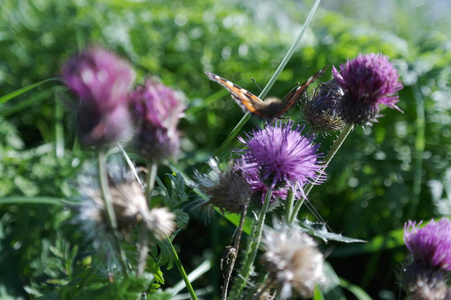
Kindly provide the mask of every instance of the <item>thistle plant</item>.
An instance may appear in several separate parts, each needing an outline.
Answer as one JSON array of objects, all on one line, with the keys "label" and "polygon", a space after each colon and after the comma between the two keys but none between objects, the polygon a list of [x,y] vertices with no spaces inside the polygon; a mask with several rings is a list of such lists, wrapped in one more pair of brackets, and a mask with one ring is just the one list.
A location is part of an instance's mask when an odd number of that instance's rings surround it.
[{"label": "thistle plant", "polygon": [[[272,123],[259,123],[256,127],[241,131],[251,116],[245,115],[211,157],[204,155],[182,138],[186,131],[181,121],[187,108],[195,108],[194,102],[185,101],[179,91],[166,82],[163,71],[160,79],[154,74],[142,74],[147,64],[140,61],[139,72],[135,72],[130,62],[111,51],[95,46],[75,54],[64,63],[61,72],[64,83],[74,100],[70,107],[75,121],[74,131],[85,152],[94,151],[96,155],[94,171],[80,172],[76,187],[77,201],[68,205],[72,210],[72,220],[82,232],[86,243],[96,250],[82,280],[72,280],[62,298],[92,296],[90,288],[105,298],[124,285],[132,291],[132,299],[172,299],[185,287],[189,294],[176,296],[195,299],[203,293],[210,300],[211,290],[195,290],[192,283],[197,277],[213,268],[214,264],[221,264],[221,282],[212,288],[221,299],[323,299],[333,281],[327,271],[328,242],[363,242],[333,232],[315,209],[310,192],[330,178],[329,165],[356,126],[376,126],[384,107],[398,110],[399,92],[403,87],[397,70],[387,56],[381,53],[362,53],[333,68],[331,76],[305,92],[300,100],[303,119],[299,123],[290,118],[299,110],[295,105],[284,117]],[[450,298],[448,277],[451,266],[450,221],[445,218],[421,228],[414,222],[406,223],[404,241],[411,254],[403,266],[400,282],[413,299]],[[201,198],[201,208],[208,208],[219,218],[224,217],[235,225],[234,232],[226,236],[230,243],[215,247],[214,252],[224,251],[223,259],[208,259],[188,275],[182,262],[186,257],[174,241],[189,225],[189,211]],[[319,5],[317,0],[300,33],[258,98],[264,99],[293,54]],[[243,104],[256,99],[224,78],[228,90],[238,89],[232,96]],[[182,283],[165,287],[165,268],[170,269],[175,263]],[[318,220],[314,227],[301,210],[306,202]],[[83,283],[92,274],[99,274],[90,285]],[[207,232],[195,233],[200,236],[210,238]],[[199,166],[199,157],[208,164]],[[201,74],[208,70],[191,70]],[[189,262],[198,263],[197,257]],[[215,68],[208,63],[206,68]]]}]

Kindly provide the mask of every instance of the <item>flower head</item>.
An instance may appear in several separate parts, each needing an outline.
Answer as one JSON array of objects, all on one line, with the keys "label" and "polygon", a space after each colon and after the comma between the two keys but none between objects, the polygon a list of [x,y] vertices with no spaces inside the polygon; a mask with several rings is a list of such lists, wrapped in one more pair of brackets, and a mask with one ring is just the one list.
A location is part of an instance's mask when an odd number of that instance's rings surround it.
[{"label": "flower head", "polygon": [[451,271],[451,220],[444,218],[437,222],[433,220],[424,227],[419,229],[420,224],[416,225],[416,223],[410,221],[404,225],[405,232],[404,239],[406,246],[413,255],[415,259],[424,261],[434,267],[444,270]]},{"label": "flower head", "polygon": [[360,55],[356,58],[340,66],[340,72],[334,67],[332,71],[335,80],[343,90],[344,94],[340,107],[340,112],[344,120],[350,123],[362,125],[370,123],[376,119],[380,110],[379,105],[382,104],[392,108],[400,109],[395,105],[399,101],[396,92],[404,88],[399,81],[399,76],[397,71],[389,61],[387,57],[381,54],[373,54]]},{"label": "flower head", "polygon": [[[145,194],[141,186],[132,175],[123,169],[123,166],[117,166],[109,169],[109,191],[118,227],[121,232],[126,233],[140,224],[144,224],[151,234],[157,239],[162,239],[171,234],[175,228],[174,220],[176,216],[165,208],[156,208],[149,210]],[[76,211],[75,222],[79,224],[86,235],[88,239],[92,240],[96,249],[107,253],[109,258],[115,255],[109,255],[114,248],[111,244],[111,239],[108,237],[109,233],[107,214],[104,200],[99,187],[92,179],[96,174],[88,169],[88,171],[80,174],[78,181],[79,190],[81,197],[80,203],[72,208]]]},{"label": "flower head", "polygon": [[412,254],[403,267],[401,277],[401,282],[406,290],[413,296],[413,299],[448,299],[451,295],[451,289],[447,284],[447,274],[451,269],[451,220],[444,218],[438,222],[432,221],[423,228],[419,228],[421,221],[418,225],[414,222],[409,221],[404,227],[404,239],[406,246]]},{"label": "flower head", "polygon": [[277,282],[283,299],[289,298],[292,292],[292,288],[305,298],[311,298],[316,284],[324,282],[323,265],[323,255],[319,252],[313,239],[307,234],[302,232],[298,226],[278,225],[275,229],[265,228],[263,243],[265,251],[263,258],[264,263],[270,274]]},{"label": "flower head", "polygon": [[314,131],[319,132],[338,131],[344,128],[345,124],[340,115],[338,110],[340,101],[344,94],[343,90],[341,88],[336,82],[335,80],[331,80],[320,84],[316,90],[312,98],[308,98],[304,103],[302,109],[306,120]]},{"label": "flower head", "polygon": [[250,134],[247,135],[247,139],[240,138],[240,142],[244,144],[247,148],[241,151],[241,158],[238,160],[237,167],[242,171],[245,178],[251,186],[256,186],[256,180],[261,183],[272,189],[276,189],[291,186],[293,190],[302,192],[302,188],[306,183],[313,182],[320,168],[318,151],[319,145],[313,145],[313,137],[307,137],[302,135],[303,128],[297,125],[296,129],[292,129],[293,122],[283,124],[279,121],[273,126],[268,126],[263,129],[255,130]]},{"label": "flower head", "polygon": [[82,144],[87,145],[99,146],[112,143],[128,136],[131,132],[131,123],[129,113],[127,109],[128,101],[128,92],[135,78],[135,74],[130,65],[125,61],[108,51],[99,48],[91,47],[85,51],[76,55],[69,59],[63,67],[62,72],[66,85],[80,98],[77,117],[78,125],[78,131]]},{"label": "flower head", "polygon": [[134,114],[136,116],[138,129],[133,143],[136,150],[141,154],[147,158],[154,161],[160,161],[172,157],[178,152],[180,144],[179,139],[179,133],[177,130],[177,125],[185,107],[180,98],[173,90],[156,81],[148,79],[144,86],[138,86],[136,90],[131,94],[131,98]]},{"label": "flower head", "polygon": [[196,178],[199,183],[199,188],[210,198],[208,203],[232,213],[241,213],[244,207],[249,201],[250,191],[247,183],[240,172],[232,168],[224,172],[220,170],[216,161],[212,159],[209,163],[212,169],[212,172],[208,174],[202,174],[196,173]]}]

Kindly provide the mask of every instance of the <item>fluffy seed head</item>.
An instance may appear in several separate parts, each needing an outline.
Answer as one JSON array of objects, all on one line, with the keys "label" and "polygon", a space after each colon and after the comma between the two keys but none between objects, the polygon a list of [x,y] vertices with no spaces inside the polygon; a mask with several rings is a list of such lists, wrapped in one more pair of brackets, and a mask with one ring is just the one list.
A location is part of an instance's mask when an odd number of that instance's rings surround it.
[{"label": "fluffy seed head", "polygon": [[270,274],[277,281],[282,299],[288,299],[292,295],[292,288],[299,293],[302,297],[311,298],[316,284],[324,282],[323,265],[323,255],[319,252],[313,239],[307,234],[302,232],[300,228],[296,226],[280,225],[274,229],[265,229],[263,243],[265,251],[263,258],[264,263]]}]

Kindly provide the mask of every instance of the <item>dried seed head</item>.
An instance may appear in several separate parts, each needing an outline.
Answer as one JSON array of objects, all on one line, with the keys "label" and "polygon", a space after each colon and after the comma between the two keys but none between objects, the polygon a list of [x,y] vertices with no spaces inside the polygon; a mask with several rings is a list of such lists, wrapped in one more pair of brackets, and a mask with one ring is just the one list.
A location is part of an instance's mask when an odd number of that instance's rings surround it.
[{"label": "dried seed head", "polygon": [[316,244],[310,236],[302,232],[300,228],[296,226],[281,225],[276,229],[265,229],[264,245],[265,251],[263,259],[270,274],[277,281],[280,291],[281,297],[285,299],[291,297],[292,289],[296,290],[300,295],[306,298],[311,298],[316,284],[324,282],[323,265],[323,256],[316,247]]},{"label": "dried seed head", "polygon": [[171,212],[165,207],[159,208],[154,208],[147,213],[144,219],[146,225],[151,232],[152,232],[156,239],[161,240],[165,239],[173,233],[175,229],[175,224],[174,222],[175,218],[175,214]]}]

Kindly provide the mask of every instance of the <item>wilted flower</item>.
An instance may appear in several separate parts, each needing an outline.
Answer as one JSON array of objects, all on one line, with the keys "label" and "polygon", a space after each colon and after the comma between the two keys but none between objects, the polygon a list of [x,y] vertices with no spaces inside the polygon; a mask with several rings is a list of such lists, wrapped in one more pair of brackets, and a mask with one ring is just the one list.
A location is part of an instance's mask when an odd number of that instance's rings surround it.
[{"label": "wilted flower", "polygon": [[62,73],[66,84],[76,95],[80,97],[80,102],[77,108],[78,133],[82,144],[87,145],[100,146],[110,144],[127,137],[131,134],[131,123],[129,113],[127,109],[128,103],[128,92],[135,78],[135,74],[130,65],[125,61],[121,59],[111,52],[98,48],[92,47],[81,53],[74,56],[63,66]]},{"label": "wilted flower", "polygon": [[167,159],[174,156],[178,152],[180,144],[179,139],[179,133],[177,129],[178,122],[185,108],[178,95],[171,89],[156,81],[149,79],[144,86],[138,86],[135,91],[131,94],[131,98],[134,114],[137,120],[137,131],[133,143],[135,150],[148,159],[157,162]]},{"label": "wilted flower", "polygon": [[303,193],[302,187],[306,184],[314,181],[320,168],[319,156],[318,151],[319,145],[313,145],[313,137],[307,137],[302,135],[303,128],[298,126],[293,131],[291,122],[283,124],[279,121],[273,126],[268,126],[263,129],[258,130],[254,130],[251,134],[247,134],[247,140],[243,138],[238,139],[248,148],[240,151],[241,157],[238,161],[237,166],[242,172],[245,178],[252,189],[261,189],[261,183],[274,190],[285,187],[289,187],[296,191]]},{"label": "wilted flower", "polygon": [[358,125],[371,124],[378,116],[381,104],[385,105],[391,108],[400,109],[395,105],[399,101],[396,92],[404,88],[399,81],[399,76],[397,71],[389,61],[387,57],[381,54],[373,54],[360,55],[356,58],[340,66],[340,72],[334,67],[332,71],[335,81],[344,90],[344,95],[340,104],[340,112],[341,116],[347,123],[358,124]]},{"label": "wilted flower", "polygon": [[324,282],[323,265],[323,254],[318,250],[314,241],[308,234],[302,232],[299,227],[292,225],[278,225],[275,229],[265,228],[263,243],[265,252],[263,258],[265,266],[270,273],[270,277],[276,280],[280,293],[281,298],[284,299],[291,297],[292,289],[296,290],[302,297],[311,298],[316,284]]},{"label": "wilted flower", "polygon": [[312,97],[303,102],[302,110],[306,120],[315,132],[340,131],[345,126],[345,122],[342,119],[339,113],[339,104],[344,94],[343,90],[340,87],[335,80],[331,80],[320,84],[315,91]]},{"label": "wilted flower", "polygon": [[199,184],[199,188],[209,197],[209,203],[223,210],[233,213],[242,213],[244,207],[249,202],[250,192],[249,187],[241,173],[232,168],[225,171],[221,171],[216,161],[212,159],[209,164],[212,169],[211,173],[205,174],[196,173],[196,178]]},{"label": "wilted flower", "polygon": [[402,283],[408,292],[412,295],[413,299],[447,299],[451,294],[451,289],[447,287],[447,274],[451,269],[451,220],[444,218],[438,222],[432,221],[423,228],[419,228],[421,221],[418,225],[414,222],[409,221],[404,227],[405,230],[404,239],[406,246],[411,251],[411,256],[408,263],[405,264],[401,276]]}]

